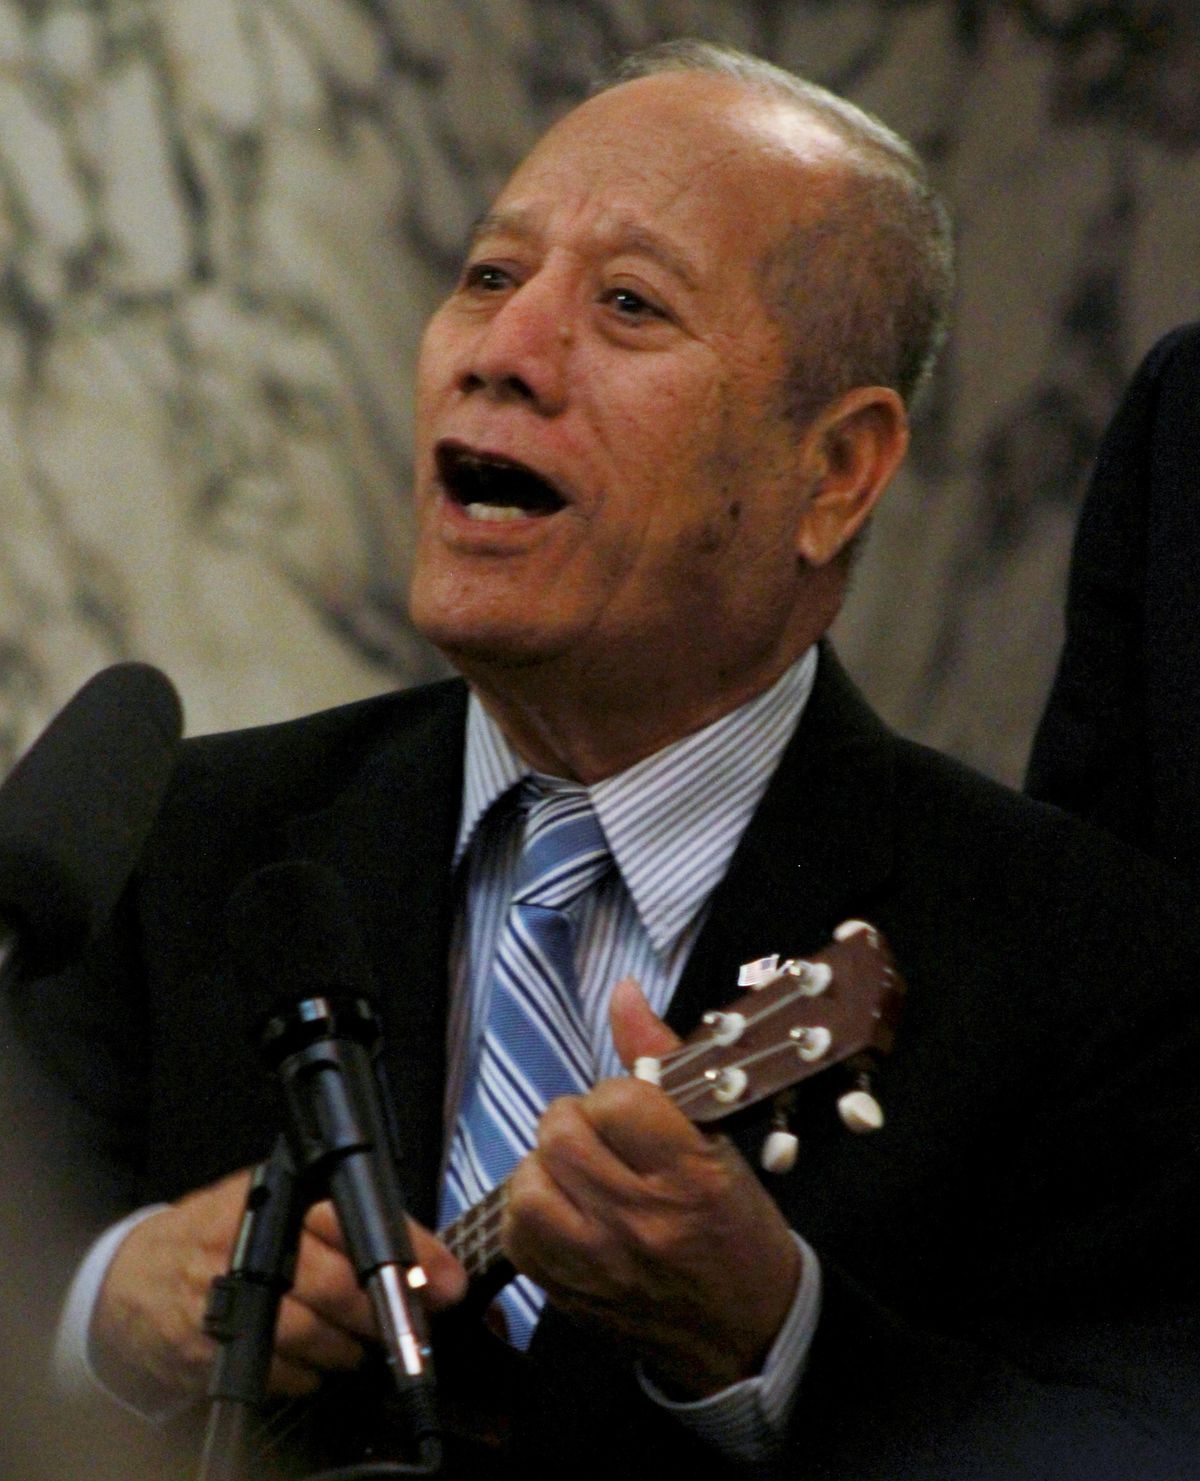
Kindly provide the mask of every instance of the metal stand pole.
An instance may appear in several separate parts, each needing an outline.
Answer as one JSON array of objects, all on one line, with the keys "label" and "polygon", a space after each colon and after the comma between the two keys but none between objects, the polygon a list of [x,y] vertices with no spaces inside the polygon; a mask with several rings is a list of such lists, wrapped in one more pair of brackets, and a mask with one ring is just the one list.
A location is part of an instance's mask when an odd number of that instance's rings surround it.
[{"label": "metal stand pole", "polygon": [[302,1222],[309,1204],[285,1137],[280,1137],[269,1159],[258,1167],[253,1177],[228,1274],[213,1282],[205,1319],[205,1331],[219,1342],[209,1387],[211,1405],[199,1475],[201,1481],[242,1481],[246,1430],[251,1414],[265,1399],[279,1303],[292,1284]]}]

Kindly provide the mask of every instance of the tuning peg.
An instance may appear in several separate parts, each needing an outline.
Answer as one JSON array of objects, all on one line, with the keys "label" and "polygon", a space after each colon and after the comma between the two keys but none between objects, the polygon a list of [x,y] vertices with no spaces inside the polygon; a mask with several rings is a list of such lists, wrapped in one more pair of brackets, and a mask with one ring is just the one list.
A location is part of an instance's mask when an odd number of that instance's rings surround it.
[{"label": "tuning peg", "polygon": [[794,1099],[792,1092],[784,1091],[774,1099],[773,1128],[764,1141],[760,1156],[760,1164],[766,1172],[781,1175],[791,1171],[797,1160],[800,1140],[788,1129],[788,1114],[792,1107]]},{"label": "tuning peg", "polygon": [[859,919],[848,919],[840,924],[833,932],[833,937],[838,943],[843,942],[862,932],[867,932],[873,938],[878,936],[876,929],[869,923]]},{"label": "tuning peg", "polygon": [[798,988],[802,995],[811,997],[820,996],[827,990],[833,978],[832,968],[826,963],[809,961],[802,959],[789,959],[781,969],[797,979]]},{"label": "tuning peg", "polygon": [[828,1029],[822,1025],[803,1027],[795,1027],[789,1031],[789,1038],[795,1045],[797,1054],[801,1060],[810,1063],[818,1061],[828,1053],[833,1041],[832,1035]]},{"label": "tuning peg", "polygon": [[746,1028],[747,1019],[741,1013],[730,1011],[724,1012],[714,1011],[703,1014],[703,1021],[712,1031],[713,1042],[720,1046],[728,1046],[737,1041]]},{"label": "tuning peg", "polygon": [[884,1114],[881,1104],[869,1090],[860,1088],[843,1094],[837,1102],[838,1112],[843,1122],[850,1131],[859,1134],[877,1131],[884,1125]]},{"label": "tuning peg", "polygon": [[637,1078],[653,1085],[659,1085],[661,1081],[662,1060],[651,1056],[640,1056],[635,1060],[632,1073]]},{"label": "tuning peg", "polygon": [[713,1097],[716,1101],[724,1105],[732,1105],[745,1093],[749,1082],[747,1074],[740,1066],[732,1065],[719,1069],[709,1069],[704,1072],[704,1079],[710,1084]]},{"label": "tuning peg", "polygon": [[764,1170],[773,1174],[784,1174],[791,1171],[797,1160],[799,1148],[799,1140],[793,1133],[787,1130],[775,1129],[765,1138],[760,1156],[760,1163]]}]

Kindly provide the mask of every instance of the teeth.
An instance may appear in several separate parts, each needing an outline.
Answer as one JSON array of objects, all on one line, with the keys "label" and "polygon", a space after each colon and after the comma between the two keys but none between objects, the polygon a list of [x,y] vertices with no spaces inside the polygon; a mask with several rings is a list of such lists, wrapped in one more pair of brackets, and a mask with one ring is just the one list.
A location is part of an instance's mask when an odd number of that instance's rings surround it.
[{"label": "teeth", "polygon": [[462,506],[468,518],[488,522],[503,522],[529,518],[529,512],[517,506],[502,506],[475,502]]},{"label": "teeth", "polygon": [[438,472],[447,494],[471,519],[489,522],[504,522],[553,514],[563,507],[564,501],[550,482],[524,464],[503,458],[478,455],[446,443],[436,453]]}]

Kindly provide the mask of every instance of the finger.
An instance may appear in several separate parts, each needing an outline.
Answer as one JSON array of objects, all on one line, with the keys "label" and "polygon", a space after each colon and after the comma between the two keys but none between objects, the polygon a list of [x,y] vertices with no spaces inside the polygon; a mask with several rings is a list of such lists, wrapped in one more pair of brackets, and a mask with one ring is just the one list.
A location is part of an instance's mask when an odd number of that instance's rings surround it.
[{"label": "finger", "polygon": [[366,1340],[374,1337],[376,1330],[372,1305],[369,1298],[359,1285],[354,1269],[344,1254],[308,1232],[307,1228],[302,1232],[293,1284],[290,1294],[291,1299],[314,1314],[321,1321],[355,1339]]},{"label": "finger", "polygon": [[275,1353],[280,1359],[297,1367],[317,1372],[354,1370],[362,1361],[366,1350],[366,1342],[357,1338],[343,1326],[327,1321],[312,1307],[290,1295],[281,1302],[276,1328]]},{"label": "finger", "polygon": [[532,1158],[558,1189],[581,1212],[594,1216],[639,1199],[642,1184],[640,1176],[602,1136],[589,1109],[594,1092],[585,1097],[563,1097],[552,1104],[543,1115],[538,1127],[537,1142]]},{"label": "finger", "polygon": [[[425,1304],[432,1310],[442,1310],[461,1301],[466,1292],[468,1282],[465,1267],[440,1239],[414,1220],[407,1217],[406,1226],[413,1254],[425,1273],[427,1282],[424,1292]],[[344,1235],[334,1204],[327,1199],[313,1206],[305,1218],[304,1231],[331,1250],[344,1255],[346,1250]]]},{"label": "finger", "polygon": [[501,1246],[515,1267],[553,1293],[568,1290],[589,1291],[602,1264],[602,1246],[609,1236],[590,1213],[582,1209],[550,1173],[536,1153],[525,1159],[511,1176],[501,1230]]},{"label": "finger", "polygon": [[408,1219],[408,1228],[415,1257],[425,1273],[427,1284],[422,1295],[428,1310],[439,1311],[456,1304],[465,1296],[468,1284],[467,1273],[462,1263],[439,1238],[414,1220]]},{"label": "finger", "polygon": [[632,1069],[636,1059],[643,1056],[660,1057],[679,1047],[681,1042],[677,1035],[654,1013],[635,978],[624,978],[614,986],[610,1003],[610,1020],[615,1046],[624,1068]]},{"label": "finger", "polygon": [[345,1242],[341,1224],[334,1205],[331,1200],[326,1199],[312,1205],[305,1216],[303,1227],[305,1232],[334,1250],[345,1252]]},{"label": "finger", "polygon": [[[632,1165],[600,1136],[589,1110],[590,1098],[565,1097],[551,1105],[539,1125],[538,1145],[511,1180],[508,1202],[514,1223],[521,1223],[535,1239],[587,1245],[590,1254],[610,1240],[636,1228],[646,1232],[669,1218],[692,1212],[710,1191],[715,1179],[696,1177],[694,1159],[710,1160],[713,1155],[707,1141],[683,1121],[685,1140],[677,1158],[666,1160],[663,1146],[669,1138],[661,1129],[645,1133],[653,1151],[653,1171],[648,1174]],[[644,1091],[652,1109],[661,1096],[633,1082],[612,1082],[633,1092]]]},{"label": "finger", "polygon": [[579,1101],[579,1108],[597,1138],[621,1162],[641,1176],[673,1172],[697,1159],[704,1165],[711,1157],[715,1140],[692,1123],[661,1089],[631,1077],[603,1081]]}]

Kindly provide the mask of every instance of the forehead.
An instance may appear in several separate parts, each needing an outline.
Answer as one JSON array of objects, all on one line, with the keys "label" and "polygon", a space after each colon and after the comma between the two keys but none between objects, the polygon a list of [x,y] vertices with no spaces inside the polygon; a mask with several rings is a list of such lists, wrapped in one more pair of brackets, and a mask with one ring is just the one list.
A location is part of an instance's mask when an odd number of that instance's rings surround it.
[{"label": "forehead", "polygon": [[762,97],[730,79],[695,73],[667,73],[622,84],[587,101],[554,126],[519,167],[480,226],[481,234],[501,232],[533,240],[546,233],[575,235],[610,251],[633,251],[657,260],[693,287],[718,267],[757,263],[793,224],[809,215],[845,162],[845,145],[831,130],[793,104]]}]

